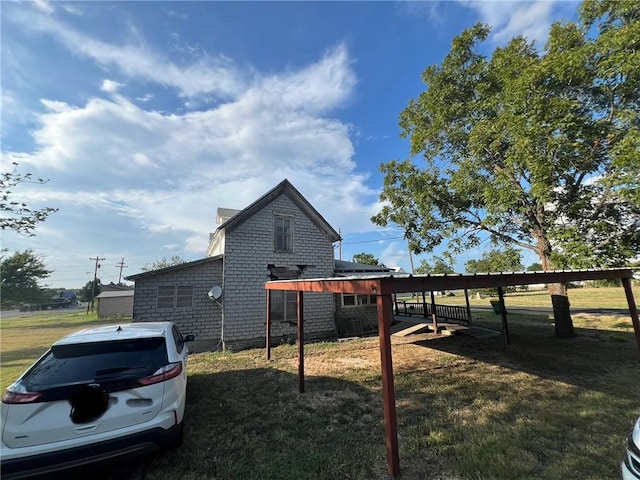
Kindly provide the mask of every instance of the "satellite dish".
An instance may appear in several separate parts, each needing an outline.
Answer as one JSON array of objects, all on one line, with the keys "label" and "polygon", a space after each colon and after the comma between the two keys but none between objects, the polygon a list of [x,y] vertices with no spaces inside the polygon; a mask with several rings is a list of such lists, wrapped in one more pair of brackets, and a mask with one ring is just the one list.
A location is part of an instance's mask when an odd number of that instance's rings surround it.
[{"label": "satellite dish", "polygon": [[222,288],[219,286],[214,286],[209,290],[208,295],[211,300],[217,300],[221,297],[222,293]]}]

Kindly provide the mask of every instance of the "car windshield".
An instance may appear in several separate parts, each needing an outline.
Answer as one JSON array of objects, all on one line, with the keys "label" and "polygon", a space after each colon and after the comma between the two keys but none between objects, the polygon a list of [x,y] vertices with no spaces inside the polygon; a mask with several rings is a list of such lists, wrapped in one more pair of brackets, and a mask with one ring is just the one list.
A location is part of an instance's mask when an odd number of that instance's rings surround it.
[{"label": "car windshield", "polygon": [[38,391],[49,387],[119,378],[150,375],[168,362],[164,338],[145,338],[91,343],[60,345],[54,346],[25,376],[22,380],[26,388],[30,391]]}]

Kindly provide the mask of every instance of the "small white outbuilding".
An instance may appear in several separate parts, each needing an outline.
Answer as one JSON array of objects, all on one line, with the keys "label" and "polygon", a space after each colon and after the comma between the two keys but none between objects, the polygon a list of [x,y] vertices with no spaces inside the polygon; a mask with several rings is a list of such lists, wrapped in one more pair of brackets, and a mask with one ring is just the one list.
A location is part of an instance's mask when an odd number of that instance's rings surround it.
[{"label": "small white outbuilding", "polygon": [[96,298],[98,299],[98,318],[122,316],[133,317],[134,290],[123,290],[121,291],[108,291],[100,293]]}]

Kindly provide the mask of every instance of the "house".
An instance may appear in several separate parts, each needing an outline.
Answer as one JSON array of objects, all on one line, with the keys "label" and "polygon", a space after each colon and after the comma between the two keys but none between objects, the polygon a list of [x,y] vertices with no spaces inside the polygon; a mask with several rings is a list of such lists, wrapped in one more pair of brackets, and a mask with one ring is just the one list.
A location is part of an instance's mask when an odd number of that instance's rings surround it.
[{"label": "house", "polygon": [[[237,349],[263,345],[265,340],[267,294],[263,285],[268,280],[330,277],[336,275],[351,275],[359,272],[388,271],[375,267],[334,260],[334,243],[340,239],[339,235],[287,179],[242,210],[217,209],[218,228],[211,234],[206,258],[161,269],[128,276],[127,280],[135,281],[134,321],[175,321],[183,331],[197,336],[191,350],[200,351],[225,348]],[[368,311],[375,323],[375,299],[320,293],[310,293],[304,296],[305,339],[335,338],[339,334],[355,334],[371,330],[372,325],[363,319],[366,312],[356,315],[358,308]],[[274,341],[290,341],[296,338],[297,301],[295,293],[278,291],[271,294],[272,334]]]},{"label": "house", "polygon": [[99,318],[110,317],[117,317],[121,316],[132,317],[133,313],[134,299],[134,291],[130,289],[125,290],[113,290],[101,292],[96,298],[98,301],[98,305],[97,309]]},{"label": "house", "polygon": [[[347,337],[367,333],[376,333],[378,328],[377,319],[377,304],[375,295],[346,294],[336,294],[334,298],[335,304],[335,322],[338,335]],[[395,269],[379,266],[361,264],[339,260],[335,260],[334,277],[354,277],[393,272]]]}]

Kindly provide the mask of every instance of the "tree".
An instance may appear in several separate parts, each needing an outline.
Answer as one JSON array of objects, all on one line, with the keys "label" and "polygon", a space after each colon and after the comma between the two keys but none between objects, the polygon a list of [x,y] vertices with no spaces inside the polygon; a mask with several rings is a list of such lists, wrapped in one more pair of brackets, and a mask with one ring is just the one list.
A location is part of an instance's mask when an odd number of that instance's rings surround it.
[{"label": "tree", "polygon": [[47,269],[42,257],[34,253],[33,250],[28,249],[22,252],[16,252],[8,258],[2,257],[0,263],[0,276],[1,302],[2,308],[15,308],[26,302],[31,303],[37,303],[43,301],[47,294],[39,284],[39,281],[49,276],[53,272]]},{"label": "tree", "polygon": [[527,271],[542,271],[542,266],[540,263],[536,262],[533,263],[527,267]]},{"label": "tree", "polygon": [[189,260],[183,258],[177,255],[173,255],[169,261],[166,257],[162,257],[162,259],[147,263],[142,267],[142,271],[146,272],[149,271],[157,270],[189,262]]},{"label": "tree", "polygon": [[[381,164],[385,178],[380,200],[386,205],[371,220],[381,226],[392,222],[402,227],[414,253],[428,252],[447,239],[449,252],[457,253],[478,245],[488,235],[494,242],[515,245],[536,252],[543,270],[568,267],[619,265],[640,251],[640,202],[635,201],[638,190],[638,150],[640,65],[639,3],[589,0],[582,5],[582,23],[554,24],[542,53],[520,36],[488,57],[478,53],[478,44],[486,39],[491,29],[477,24],[454,39],[452,49],[441,64],[428,67],[422,75],[428,89],[411,102],[399,117],[403,135],[411,140],[411,156],[421,155],[427,165],[421,169],[412,159]],[[556,336],[562,338],[574,336],[565,284],[549,285],[554,309]],[[590,26],[599,26],[599,35],[588,37]]]},{"label": "tree", "polygon": [[34,236],[33,231],[38,223],[44,221],[52,213],[56,212],[57,208],[46,207],[39,210],[34,210],[28,207],[26,203],[14,200],[12,189],[22,183],[32,183],[45,184],[47,180],[40,179],[32,180],[32,174],[28,173],[24,174],[17,173],[17,162],[12,162],[13,168],[11,171],[0,174],[0,209],[2,212],[2,217],[0,217],[0,228],[3,230],[13,230],[21,234],[28,236]]},{"label": "tree", "polygon": [[96,279],[95,284],[95,289],[94,286],[94,280],[91,280],[85,284],[85,286],[79,291],[78,296],[81,302],[90,302],[100,293],[101,289],[101,283],[100,279]]},{"label": "tree", "polygon": [[353,262],[356,263],[368,265],[383,266],[379,261],[373,254],[367,253],[361,252],[363,253],[358,253],[353,256],[352,259]]},{"label": "tree", "polygon": [[419,274],[451,274],[455,272],[450,262],[441,257],[435,256],[433,259],[433,264],[431,264],[422,258],[420,264],[414,271]]},{"label": "tree", "polygon": [[[466,272],[471,273],[506,272],[522,271],[524,268],[521,262],[521,251],[513,247],[507,247],[503,250],[493,250],[483,253],[479,260],[472,259],[465,262],[465,268]],[[482,293],[492,294],[495,295],[495,289],[481,289]],[[516,291],[516,287],[504,287],[505,292],[512,292]]]},{"label": "tree", "polygon": [[469,273],[509,272],[522,271],[524,268],[521,262],[521,252],[517,249],[513,247],[508,247],[503,250],[493,250],[483,253],[480,260],[469,259],[465,264],[465,270]]}]

